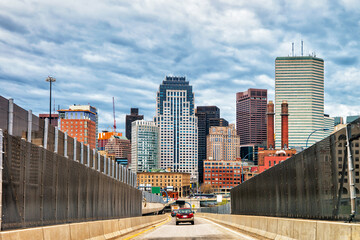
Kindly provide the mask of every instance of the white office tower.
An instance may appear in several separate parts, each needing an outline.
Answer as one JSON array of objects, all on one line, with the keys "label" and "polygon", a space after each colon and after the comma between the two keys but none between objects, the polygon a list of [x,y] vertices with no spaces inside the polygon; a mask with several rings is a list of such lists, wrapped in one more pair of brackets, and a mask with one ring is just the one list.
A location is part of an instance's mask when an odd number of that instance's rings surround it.
[{"label": "white office tower", "polygon": [[295,56],[293,57],[277,57],[275,63],[275,128],[276,148],[280,148],[281,142],[281,105],[283,101],[287,101],[288,105],[288,137],[289,147],[305,147],[308,137],[311,135],[308,141],[308,147],[324,138],[324,60],[313,56]]},{"label": "white office tower", "polygon": [[197,118],[194,111],[194,95],[188,81],[185,80],[185,77],[169,77],[167,76],[159,88],[157,95],[157,106],[155,119],[156,123],[160,130],[160,167],[163,169],[170,169],[174,172],[182,172],[191,173],[191,178],[192,182],[198,181],[198,131]]},{"label": "white office tower", "polygon": [[131,134],[132,137],[131,142],[131,163],[130,167],[132,171],[137,172],[143,172],[148,171],[159,168],[159,129],[154,122],[150,121],[138,120],[133,122],[132,121]]}]

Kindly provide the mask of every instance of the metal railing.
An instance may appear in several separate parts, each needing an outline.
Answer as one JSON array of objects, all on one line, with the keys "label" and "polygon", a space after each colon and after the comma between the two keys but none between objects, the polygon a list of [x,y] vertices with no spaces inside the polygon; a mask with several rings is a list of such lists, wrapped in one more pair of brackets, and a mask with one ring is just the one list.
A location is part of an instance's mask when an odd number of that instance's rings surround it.
[{"label": "metal railing", "polygon": [[146,202],[157,203],[161,203],[165,204],[165,203],[162,196],[154,194],[144,191],[142,191],[142,194],[143,200],[146,199]]}]

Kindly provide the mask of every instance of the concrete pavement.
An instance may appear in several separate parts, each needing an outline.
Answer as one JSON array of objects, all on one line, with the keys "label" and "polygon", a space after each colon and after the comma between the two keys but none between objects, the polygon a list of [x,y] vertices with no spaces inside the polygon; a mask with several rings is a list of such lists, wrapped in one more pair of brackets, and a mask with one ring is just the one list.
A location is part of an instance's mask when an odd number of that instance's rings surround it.
[{"label": "concrete pavement", "polygon": [[139,240],[142,239],[153,240],[157,239],[166,240],[180,240],[207,239],[205,240],[222,239],[240,239],[251,240],[256,238],[251,237],[222,226],[211,221],[201,218],[195,216],[195,225],[191,225],[190,223],[180,223],[180,225],[175,225],[175,218],[173,218],[167,223],[159,227],[152,230],[139,235],[133,238],[126,238],[129,239]]}]

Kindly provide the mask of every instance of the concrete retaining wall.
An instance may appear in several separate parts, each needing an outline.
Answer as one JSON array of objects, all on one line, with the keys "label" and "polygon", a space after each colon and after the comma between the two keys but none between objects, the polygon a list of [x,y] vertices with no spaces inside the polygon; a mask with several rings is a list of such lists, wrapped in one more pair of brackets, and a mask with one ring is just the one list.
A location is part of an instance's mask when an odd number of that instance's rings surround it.
[{"label": "concrete retaining wall", "polygon": [[0,240],[26,239],[27,240],[49,240],[53,239],[72,240],[86,240],[84,239],[102,240],[115,238],[133,231],[156,224],[167,219],[168,215],[155,215],[153,216],[149,216],[128,218],[108,220],[77,223],[58,225],[48,226],[33,228],[0,232]]},{"label": "concrete retaining wall", "polygon": [[157,203],[143,202],[142,205],[142,212],[143,216],[145,214],[156,213],[161,211],[165,208],[165,204],[161,203]]},{"label": "concrete retaining wall", "polygon": [[356,240],[360,239],[360,224],[352,224],[339,222],[323,221],[300,219],[293,219],[257,216],[237,215],[202,213],[196,213],[197,216],[206,218],[217,222],[222,223],[253,233],[272,239],[276,239],[278,240],[285,239],[290,240],[290,239],[319,240],[339,239],[348,240]]}]

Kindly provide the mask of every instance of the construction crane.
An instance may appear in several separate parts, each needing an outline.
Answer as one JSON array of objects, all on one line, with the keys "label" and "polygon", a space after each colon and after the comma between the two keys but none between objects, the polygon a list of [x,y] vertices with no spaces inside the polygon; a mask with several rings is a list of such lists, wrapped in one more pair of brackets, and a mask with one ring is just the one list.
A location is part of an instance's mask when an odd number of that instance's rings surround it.
[{"label": "construction crane", "polygon": [[114,96],[113,99],[113,110],[114,124],[113,129],[114,127],[114,132],[116,132],[116,124],[115,113],[115,109]]}]

